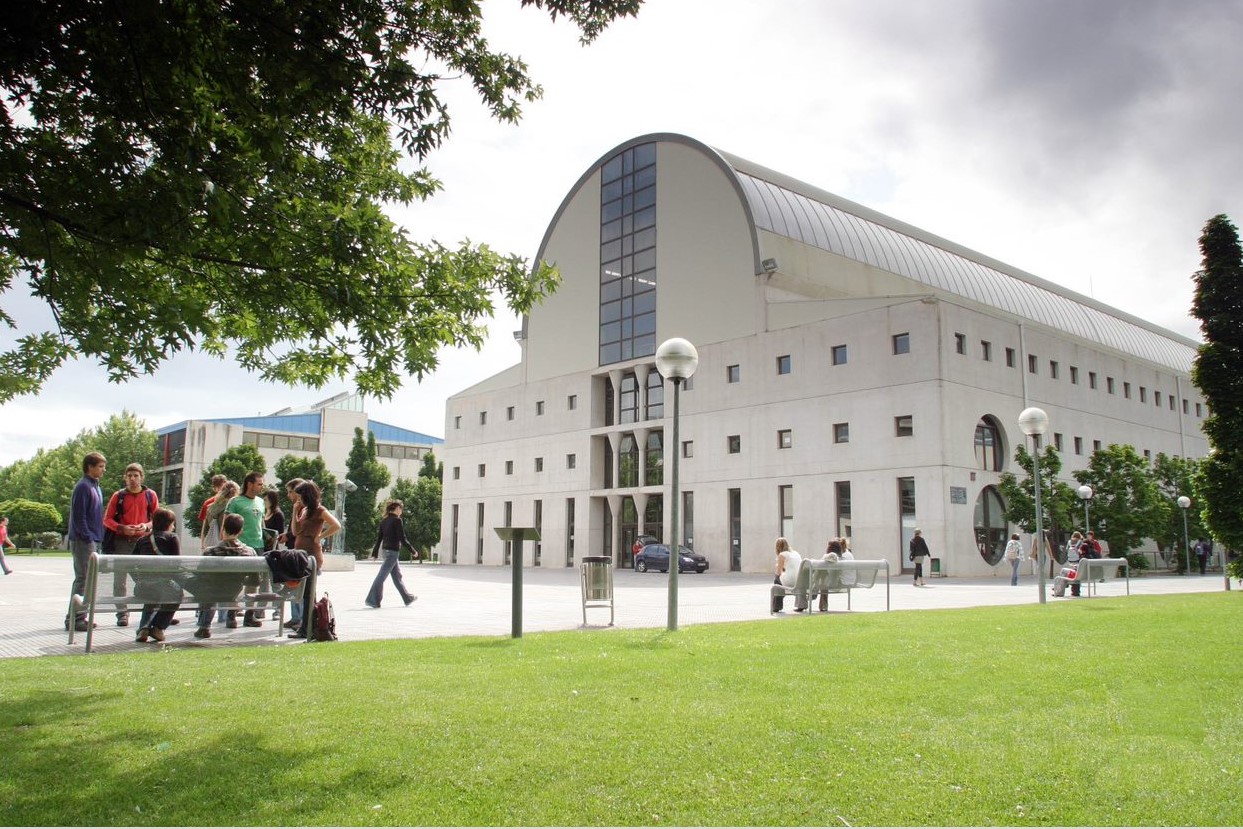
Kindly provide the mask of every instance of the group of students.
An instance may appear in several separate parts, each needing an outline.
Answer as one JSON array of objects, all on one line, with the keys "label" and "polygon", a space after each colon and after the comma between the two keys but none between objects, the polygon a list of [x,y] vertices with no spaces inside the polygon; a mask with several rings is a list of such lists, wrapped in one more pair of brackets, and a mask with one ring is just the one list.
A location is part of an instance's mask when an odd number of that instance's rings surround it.
[{"label": "group of students", "polygon": [[[775,545],[775,573],[774,584],[789,588],[794,588],[804,556],[792,549],[786,537],[777,537]],[[830,538],[827,544],[825,552],[818,560],[832,562],[855,559],[850,549],[848,537]],[[771,613],[783,613],[784,595],[773,595]],[[828,593],[821,591],[819,595],[819,611],[827,612]],[[796,597],[795,612],[804,612],[807,608],[804,603],[805,597]]]}]

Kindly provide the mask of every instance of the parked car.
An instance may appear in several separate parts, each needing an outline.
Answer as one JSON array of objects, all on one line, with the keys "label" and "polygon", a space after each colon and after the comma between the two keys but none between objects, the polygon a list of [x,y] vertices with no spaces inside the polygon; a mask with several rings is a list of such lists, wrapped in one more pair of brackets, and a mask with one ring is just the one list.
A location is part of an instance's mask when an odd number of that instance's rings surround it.
[{"label": "parked car", "polygon": [[659,543],[659,539],[652,535],[645,534],[641,536],[640,534],[632,546],[632,556],[637,555],[644,546]]},{"label": "parked car", "polygon": [[[668,571],[670,554],[668,544],[648,544],[641,548],[634,558],[634,569],[639,572],[645,572],[651,570]],[[682,545],[679,549],[679,572],[694,572],[703,573],[707,571],[709,566],[708,560],[703,556]]]}]

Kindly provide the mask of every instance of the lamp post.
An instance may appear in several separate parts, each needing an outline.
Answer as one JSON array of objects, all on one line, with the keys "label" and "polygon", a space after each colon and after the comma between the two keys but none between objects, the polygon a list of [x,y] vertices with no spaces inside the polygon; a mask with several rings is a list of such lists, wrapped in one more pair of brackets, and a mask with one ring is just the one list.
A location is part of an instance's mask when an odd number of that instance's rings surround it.
[{"label": "lamp post", "polygon": [[671,535],[668,586],[668,616],[667,629],[672,632],[677,630],[678,578],[680,568],[679,477],[680,440],[679,433],[679,401],[681,383],[694,374],[698,363],[698,353],[693,344],[682,338],[672,338],[663,342],[657,350],[655,357],[657,370],[663,378],[672,380],[674,388],[672,420],[672,442],[665,448],[666,456],[672,455],[671,476]]},{"label": "lamp post", "polygon": [[1025,434],[1033,438],[1033,475],[1036,533],[1039,598],[1041,604],[1046,603],[1045,547],[1043,533],[1040,487],[1041,473],[1039,451],[1039,436],[1047,430],[1049,419],[1045,411],[1036,407],[1029,407],[1020,413],[1018,423]]},{"label": "lamp post", "polygon": [[1188,524],[1187,511],[1191,504],[1191,499],[1184,495],[1178,497],[1176,502],[1182,511],[1184,530],[1184,547],[1185,559],[1187,570],[1187,575],[1191,575],[1191,565],[1188,529]]},{"label": "lamp post", "polygon": [[1085,485],[1078,486],[1077,493],[1078,497],[1082,500],[1085,512],[1085,519],[1084,532],[1086,537],[1086,533],[1091,531],[1089,504],[1094,495],[1094,491],[1091,486]]},{"label": "lamp post", "polygon": [[[339,520],[341,525],[339,549],[341,554],[346,554],[346,549],[345,535],[346,523],[345,499],[347,494],[355,492],[358,488],[356,484],[347,478],[337,485],[337,506],[339,514]],[[336,549],[337,545],[332,545]]]}]

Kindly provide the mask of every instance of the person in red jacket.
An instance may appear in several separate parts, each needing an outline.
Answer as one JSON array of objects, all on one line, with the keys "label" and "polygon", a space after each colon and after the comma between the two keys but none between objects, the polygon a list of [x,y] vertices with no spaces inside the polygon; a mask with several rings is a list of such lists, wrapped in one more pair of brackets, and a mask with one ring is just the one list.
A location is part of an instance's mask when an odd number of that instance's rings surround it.
[{"label": "person in red jacket", "polygon": [[[113,493],[104,511],[103,522],[106,532],[103,552],[107,554],[131,555],[140,540],[151,533],[154,514],[159,505],[158,498],[152,489],[144,487],[144,469],[139,463],[131,463],[126,468],[124,475],[126,488]],[[119,569],[114,575],[113,593],[118,596],[126,596],[127,572]],[[116,614],[117,627],[128,627],[128,607],[121,603]]]}]

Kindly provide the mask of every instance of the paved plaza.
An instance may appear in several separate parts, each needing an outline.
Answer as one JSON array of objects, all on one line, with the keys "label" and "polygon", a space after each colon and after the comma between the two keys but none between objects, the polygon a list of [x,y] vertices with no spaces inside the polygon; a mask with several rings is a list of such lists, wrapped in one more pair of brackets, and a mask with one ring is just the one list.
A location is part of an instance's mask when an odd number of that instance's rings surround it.
[{"label": "paved plaza", "polygon": [[[512,572],[510,568],[439,565],[402,565],[407,585],[419,599],[405,608],[389,581],[381,609],[370,609],[363,602],[379,564],[363,560],[351,571],[325,571],[320,577],[319,589],[331,596],[342,641],[455,636],[510,636],[512,628]],[[8,558],[14,574],[0,577],[0,657],[83,654],[85,634],[78,633],[70,646],[63,625],[73,567],[70,559],[17,555]],[[679,626],[728,621],[767,620],[777,625],[802,616],[793,612],[793,598],[786,598],[786,613],[774,617],[768,613],[771,576],[733,573],[682,574],[679,579]],[[584,627],[580,569],[539,567],[523,570],[522,629],[524,633],[582,629],[608,633],[609,608],[589,607]],[[979,606],[1031,604],[1039,600],[1036,577],[1025,573],[1019,587],[1008,586],[1008,566],[994,578],[929,579],[927,588],[914,587],[909,576],[893,576],[888,591],[893,612]],[[614,573],[614,626],[618,628],[662,628],[667,624],[668,574],[622,570]],[[227,629],[216,623],[211,640],[194,640],[194,615],[189,611],[178,614],[181,624],[169,628],[165,648],[213,648],[249,645],[301,646],[302,642],[276,637],[274,622],[268,620],[262,628]],[[1131,595],[1223,591],[1223,576],[1211,573],[1204,576],[1148,575],[1130,580]],[[131,628],[115,628],[113,613],[98,616],[94,653],[117,653],[162,647],[134,642],[137,613],[131,613]],[[874,589],[854,591],[851,603],[855,612],[885,611],[886,587],[882,577]],[[1101,597],[1126,595],[1126,581],[1113,579],[1098,586]],[[831,595],[830,612],[839,616],[846,611],[846,595]],[[1052,598],[1051,603],[1093,599]]]}]

